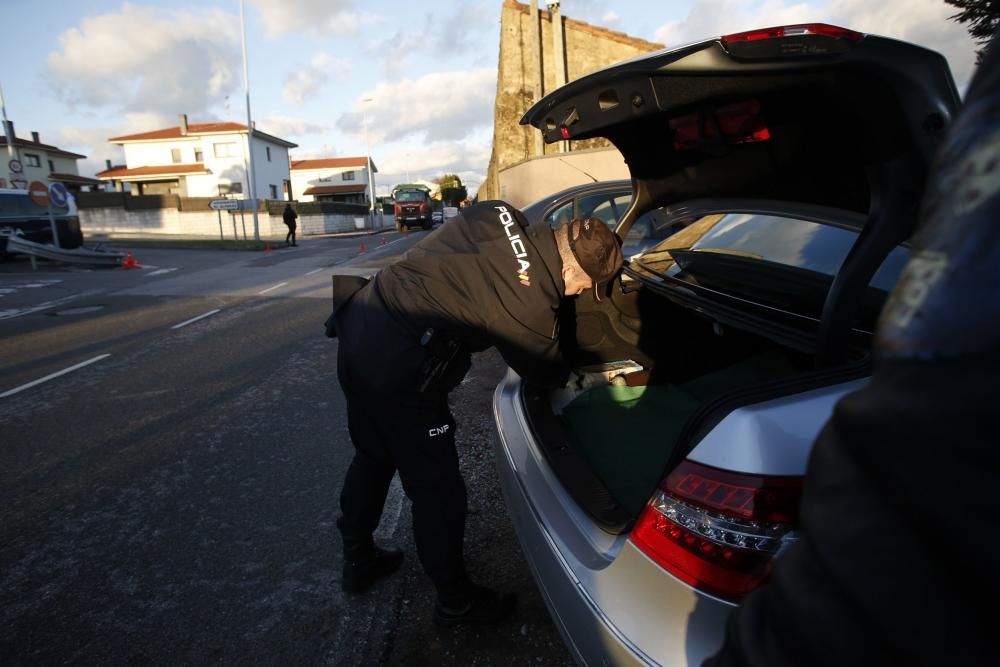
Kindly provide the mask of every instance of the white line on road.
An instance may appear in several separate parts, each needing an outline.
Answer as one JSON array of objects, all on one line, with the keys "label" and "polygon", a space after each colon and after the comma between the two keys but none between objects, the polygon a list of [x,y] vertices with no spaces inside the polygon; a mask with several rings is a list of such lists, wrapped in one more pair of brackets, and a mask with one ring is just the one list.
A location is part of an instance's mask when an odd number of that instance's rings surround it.
[{"label": "white line on road", "polygon": [[174,329],[178,329],[210,316],[221,311],[221,309],[214,309],[183,322],[175,325],[170,328]]},{"label": "white line on road", "polygon": [[0,311],[0,320],[13,318],[33,313],[66,303],[79,297],[91,294],[91,292],[87,292],[77,295],[73,295],[41,304],[37,306],[21,309],[16,309]]},{"label": "white line on road", "polygon": [[96,362],[111,356],[110,354],[103,354],[83,362],[46,376],[0,394],[0,398],[5,398],[18,393],[22,391],[89,365]]},{"label": "white line on road", "polygon": [[178,270],[175,266],[174,268],[157,269],[151,272],[142,275],[149,276],[153,276],[167,273]]},{"label": "white line on road", "polygon": [[322,267],[315,269],[305,274],[307,276],[312,275],[320,271],[325,270],[323,269],[327,267]]},{"label": "white line on road", "polygon": [[283,282],[263,290],[257,293],[259,295],[264,294],[279,288],[288,284],[287,282]]}]

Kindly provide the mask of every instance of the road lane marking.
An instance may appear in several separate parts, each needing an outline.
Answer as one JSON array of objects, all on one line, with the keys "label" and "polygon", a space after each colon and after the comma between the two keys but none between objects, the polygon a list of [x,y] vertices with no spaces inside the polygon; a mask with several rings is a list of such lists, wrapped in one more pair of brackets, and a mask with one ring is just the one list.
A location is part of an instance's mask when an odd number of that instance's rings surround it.
[{"label": "road lane marking", "polygon": [[37,306],[20,309],[0,310],[0,320],[9,319],[29,314],[50,308],[65,303],[83,296],[87,296],[99,292],[85,292],[78,295],[73,295],[65,297],[48,302],[43,303]]},{"label": "road lane marking", "polygon": [[172,329],[178,329],[210,316],[221,311],[221,309],[214,309],[212,310],[190,319],[183,322],[175,325],[170,328]]},{"label": "road lane marking", "polygon": [[264,294],[279,288],[288,284],[287,282],[283,282],[263,290],[257,293],[259,295]]},{"label": "road lane marking", "polygon": [[146,277],[152,276],[169,273],[170,272],[178,270],[175,266],[174,268],[170,268],[158,269],[148,273],[142,275],[148,276]]},{"label": "road lane marking", "polygon": [[61,376],[84,367],[111,356],[110,354],[103,354],[75,365],[7,391],[0,394],[0,398],[5,398],[50,380]]},{"label": "road lane marking", "polygon": [[321,267],[316,269],[315,269],[305,274],[305,276],[313,275],[314,274],[325,269],[327,267]]}]

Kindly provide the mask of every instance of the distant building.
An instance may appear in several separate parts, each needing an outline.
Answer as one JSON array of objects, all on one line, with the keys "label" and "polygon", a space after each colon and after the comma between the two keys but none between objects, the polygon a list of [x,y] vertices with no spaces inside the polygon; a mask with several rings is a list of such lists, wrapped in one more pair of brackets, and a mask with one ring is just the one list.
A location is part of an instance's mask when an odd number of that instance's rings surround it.
[{"label": "distant building", "polygon": [[[330,201],[346,203],[369,203],[369,181],[367,167],[368,160],[365,156],[320,159],[296,160],[291,162],[292,198],[302,202],[315,201]],[[377,168],[372,160],[372,174],[378,173]]]},{"label": "distant building", "polygon": [[[34,181],[40,181],[48,183],[59,182],[65,185],[68,190],[75,192],[92,189],[99,189],[103,184],[100,180],[79,176],[77,161],[87,156],[66,151],[51,145],[41,143],[38,132],[31,132],[31,141],[16,136],[13,123],[8,120],[16,156],[22,167],[20,174],[8,167],[0,171],[5,177],[0,177],[0,188],[15,188],[26,189],[28,184]],[[7,139],[5,135],[0,137],[0,153],[7,162]]]},{"label": "distant building", "polygon": [[[114,184],[116,189],[124,190],[127,183],[132,194],[175,194],[187,197],[216,197],[226,194],[250,197],[248,164],[246,160],[248,135],[247,126],[236,122],[188,123],[186,114],[181,114],[179,126],[111,138],[109,142],[123,145],[126,165],[110,167],[97,174],[97,178]],[[288,149],[298,145],[253,129],[253,164],[256,182],[256,194],[259,199],[286,200],[291,181],[289,170]]]}]

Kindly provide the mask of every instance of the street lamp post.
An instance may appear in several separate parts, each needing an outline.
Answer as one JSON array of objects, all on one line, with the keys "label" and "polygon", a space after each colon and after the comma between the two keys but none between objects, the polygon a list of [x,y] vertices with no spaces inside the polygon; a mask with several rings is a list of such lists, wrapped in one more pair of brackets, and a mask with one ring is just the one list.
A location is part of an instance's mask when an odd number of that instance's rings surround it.
[{"label": "street lamp post", "polygon": [[371,102],[373,98],[364,98],[362,101],[363,125],[364,136],[366,151],[366,159],[370,205],[370,220],[373,231],[375,227],[375,202],[376,200],[374,186],[374,178],[372,168],[371,154],[367,126],[366,103]]},{"label": "street lamp post", "polygon": [[240,0],[240,16],[242,39],[242,48],[246,103],[247,119],[247,148],[249,167],[249,184],[250,198],[252,202],[254,235],[255,241],[260,241],[258,217],[258,206],[256,197],[255,174],[252,150],[252,134],[254,130],[251,118],[247,49],[244,16],[244,0]]}]

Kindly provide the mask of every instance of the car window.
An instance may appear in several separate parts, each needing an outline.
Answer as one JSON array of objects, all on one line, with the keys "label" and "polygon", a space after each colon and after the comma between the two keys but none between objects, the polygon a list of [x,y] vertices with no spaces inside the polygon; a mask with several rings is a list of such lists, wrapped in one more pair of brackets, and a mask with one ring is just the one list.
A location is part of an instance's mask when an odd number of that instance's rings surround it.
[{"label": "car window", "polygon": [[545,216],[544,220],[549,224],[550,228],[555,229],[565,224],[571,220],[573,216],[573,202],[571,201],[555,209]]},{"label": "car window", "polygon": [[631,257],[660,242],[685,228],[687,222],[676,217],[669,217],[663,208],[658,208],[647,212],[638,218],[632,225],[623,240],[623,252],[626,257]]},{"label": "car window", "polygon": [[[650,245],[635,258],[644,271],[668,276],[817,319],[821,316],[824,302],[833,279],[857,238],[856,231],[817,222],[775,215],[732,213],[703,216],[655,245]],[[859,312],[859,324],[870,330],[909,258],[910,250],[904,246],[897,246],[889,254],[871,281]]]},{"label": "car window", "polygon": [[395,201],[408,202],[421,202],[426,200],[427,196],[425,193],[418,191],[402,191],[395,194]]},{"label": "car window", "polygon": [[632,197],[631,192],[608,192],[580,198],[578,204],[579,218],[597,218],[606,223],[609,227],[614,228],[630,206]]}]

